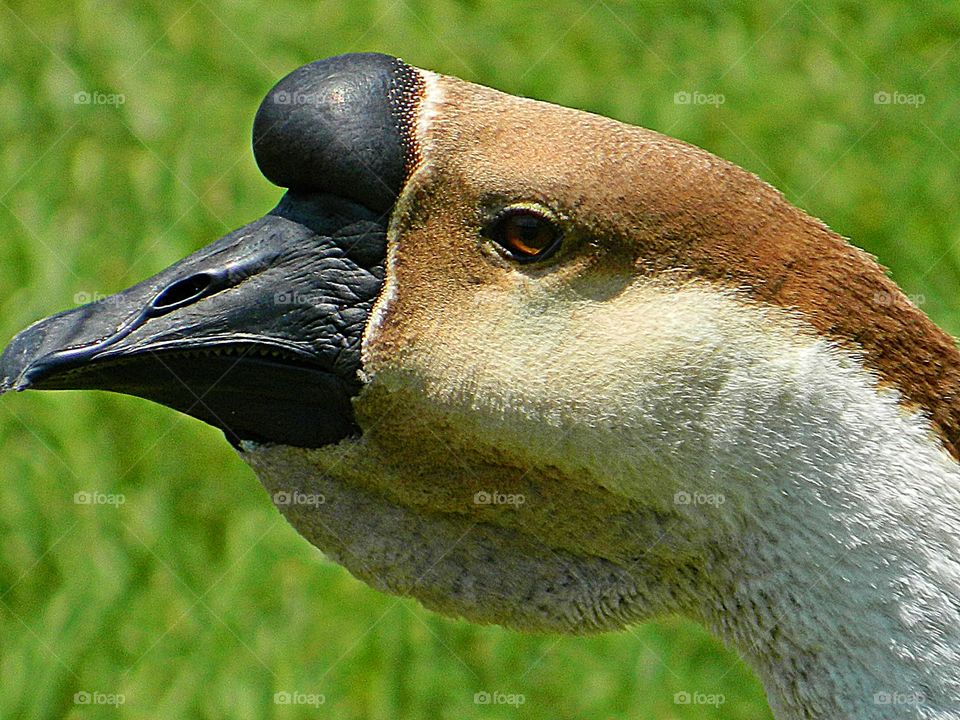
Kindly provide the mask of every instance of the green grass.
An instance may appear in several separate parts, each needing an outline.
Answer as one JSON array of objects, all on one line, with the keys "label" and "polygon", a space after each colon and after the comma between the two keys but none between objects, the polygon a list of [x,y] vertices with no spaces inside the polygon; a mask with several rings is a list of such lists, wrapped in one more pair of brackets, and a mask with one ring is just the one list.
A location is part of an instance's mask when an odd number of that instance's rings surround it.
[{"label": "green grass", "polygon": [[[501,89],[607,114],[685,139],[753,170],[890,267],[896,280],[947,330],[958,334],[960,135],[960,9],[949,3],[916,9],[895,2],[749,3],[729,12],[716,3],[530,2],[407,0],[269,4],[172,0],[131,4],[28,2],[0,3],[0,335],[4,341],[35,318],[127,286],[267,210],[280,195],[257,172],[248,144],[253,114],[264,92],[284,73],[311,59],[349,51],[376,50]],[[738,658],[693,624],[670,619],[595,638],[529,636],[452,621],[369,589],[324,559],[280,519],[254,477],[213,429],[144,401],[98,393],[30,393],[0,400],[0,718],[515,718],[769,718],[761,686]],[[727,701],[718,707],[675,704],[675,692],[721,693]],[[474,704],[475,692],[522,693],[523,706]],[[79,490],[124,495],[123,506],[75,504]],[[275,692],[323,694],[321,707],[275,704]],[[75,692],[123,694],[123,706],[74,704]],[[676,104],[677,91],[723,94],[722,106]],[[923,105],[877,105],[879,91],[924,95]],[[121,105],[76,104],[77,92],[123,94]]]}]

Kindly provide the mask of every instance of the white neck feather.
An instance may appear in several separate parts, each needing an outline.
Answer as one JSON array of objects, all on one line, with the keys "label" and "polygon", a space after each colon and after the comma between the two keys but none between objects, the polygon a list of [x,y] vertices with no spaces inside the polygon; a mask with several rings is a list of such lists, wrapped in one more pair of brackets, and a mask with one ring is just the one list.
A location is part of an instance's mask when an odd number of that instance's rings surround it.
[{"label": "white neck feather", "polygon": [[[729,447],[738,457],[717,453],[717,467],[743,461],[745,452],[752,453],[751,473],[762,473],[768,489],[751,499],[741,499],[742,528],[735,553],[727,557],[717,605],[703,606],[704,621],[740,650],[761,674],[778,718],[960,718],[960,478],[955,464],[924,431],[916,418],[907,417],[894,404],[894,398],[862,392],[856,382],[823,383],[822,368],[811,367],[810,385],[793,387],[806,395],[792,397],[778,418],[769,407],[756,409],[770,414]],[[756,478],[734,469],[727,479],[757,488]],[[769,456],[770,447],[787,448],[775,457]],[[717,408],[720,416],[736,410]],[[767,438],[755,435],[764,426]],[[716,417],[722,423],[736,418]]]},{"label": "white neck feather", "polygon": [[[712,467],[724,489],[734,495],[732,507],[741,526],[739,546],[728,559],[727,586],[719,607],[704,607],[706,621],[750,658],[765,682],[774,709],[781,718],[960,718],[960,470],[922,419],[902,410],[893,391],[876,391],[871,379],[852,360],[819,340],[798,343],[795,339],[778,358],[755,364],[747,357],[745,371],[730,382],[709,412],[707,424],[721,430],[711,443]],[[750,496],[739,495],[733,488],[747,488]]]},{"label": "white neck feather", "polygon": [[[711,288],[637,285],[615,297],[595,302],[523,281],[510,300],[495,292],[463,312],[440,318],[421,359],[427,392],[433,401],[490,419],[493,446],[530,454],[530,465],[556,466],[572,476],[587,471],[621,494],[685,516],[693,535],[701,531],[720,552],[704,573],[711,585],[683,604],[749,659],[765,683],[779,718],[960,718],[960,471],[921,418],[903,410],[894,391],[879,391],[857,359],[821,340],[788,315],[751,306]],[[558,427],[565,438],[562,451],[542,442],[544,424]],[[496,422],[505,415],[516,418],[510,433]],[[575,428],[565,431],[570,408],[575,409]],[[497,353],[496,338],[505,338],[510,346]],[[441,364],[456,374],[436,375]],[[710,505],[711,496],[724,498],[722,505]]]}]

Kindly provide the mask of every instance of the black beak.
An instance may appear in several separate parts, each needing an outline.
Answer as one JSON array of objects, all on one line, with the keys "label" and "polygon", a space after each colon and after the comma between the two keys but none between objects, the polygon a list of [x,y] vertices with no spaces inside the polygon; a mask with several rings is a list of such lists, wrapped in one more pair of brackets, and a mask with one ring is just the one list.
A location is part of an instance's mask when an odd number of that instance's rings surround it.
[{"label": "black beak", "polygon": [[397,83],[413,83],[415,71],[397,60],[379,55],[350,55],[306,65],[280,81],[263,102],[254,125],[254,146],[259,164],[268,178],[292,188],[270,214],[225,236],[160,273],[120,293],[42,320],[16,335],[0,358],[0,392],[29,389],[102,389],[138,396],[167,405],[222,429],[232,443],[247,440],[311,447],[333,443],[357,431],[349,400],[359,390],[360,346],[366,324],[383,282],[386,224],[404,178],[408,155],[399,116],[410,109],[396,107]]},{"label": "black beak", "polygon": [[382,283],[385,219],[354,203],[328,195],[287,196],[272,213],[224,237],[155,276],[117,294],[40,321],[17,335],[0,358],[0,389],[104,389],[154,400],[221,428],[232,442],[248,439],[311,447],[337,441],[354,431],[349,398],[358,390],[359,347],[365,322]]}]

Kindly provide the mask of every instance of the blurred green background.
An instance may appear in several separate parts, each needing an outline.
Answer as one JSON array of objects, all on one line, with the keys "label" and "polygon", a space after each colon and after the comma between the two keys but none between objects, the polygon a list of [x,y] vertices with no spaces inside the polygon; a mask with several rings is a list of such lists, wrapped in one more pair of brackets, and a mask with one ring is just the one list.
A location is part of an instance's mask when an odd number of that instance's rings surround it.
[{"label": "blurred green background", "polygon": [[[903,288],[942,326],[957,335],[960,264],[960,6],[930,3],[914,10],[901,2],[751,2],[727,8],[713,2],[509,2],[406,0],[265,3],[196,1],[68,3],[36,0],[0,4],[0,342],[41,316],[128,286],[269,209],[281,193],[258,174],[248,145],[252,119],[261,97],[282,74],[313,58],[371,49],[401,56],[412,64],[650,127],[700,145],[759,174],[803,207],[880,258]],[[762,687],[739,659],[696,626],[673,618],[594,638],[530,636],[448,620],[367,588],[321,556],[282,521],[256,480],[215,430],[144,401],[99,393],[30,393],[0,399],[0,718],[769,718]],[[475,692],[523,694],[523,705],[476,704]],[[123,495],[122,506],[77,504],[78,491]],[[674,701],[681,692],[722,695],[722,705],[687,705]],[[275,703],[277,693],[302,693],[300,705]]]}]

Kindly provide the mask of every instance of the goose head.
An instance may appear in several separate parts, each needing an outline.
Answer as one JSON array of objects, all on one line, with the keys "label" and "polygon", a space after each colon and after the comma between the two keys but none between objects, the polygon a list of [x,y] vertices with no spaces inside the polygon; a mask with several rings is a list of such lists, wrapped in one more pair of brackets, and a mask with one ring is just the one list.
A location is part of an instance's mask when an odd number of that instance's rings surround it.
[{"label": "goose head", "polygon": [[97,388],[139,395],[221,427],[291,524],[312,543],[375,588],[413,597],[442,613],[519,629],[583,633],[614,629],[660,613],[681,613],[705,623],[753,663],[781,717],[885,717],[884,695],[918,698],[900,717],[954,717],[960,700],[960,357],[952,340],[921,313],[871,259],[753,175],[698,148],[645,129],[420,70],[388,56],[365,54],[335,57],[296,69],[268,93],[254,122],[254,151],[262,172],[287,191],[275,210],[127,291],[38,322],[13,339],[0,360],[0,389]]}]

